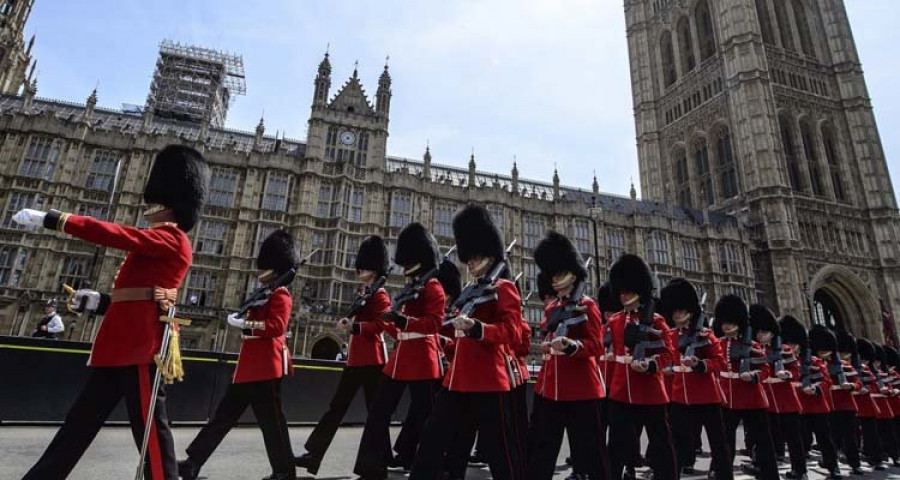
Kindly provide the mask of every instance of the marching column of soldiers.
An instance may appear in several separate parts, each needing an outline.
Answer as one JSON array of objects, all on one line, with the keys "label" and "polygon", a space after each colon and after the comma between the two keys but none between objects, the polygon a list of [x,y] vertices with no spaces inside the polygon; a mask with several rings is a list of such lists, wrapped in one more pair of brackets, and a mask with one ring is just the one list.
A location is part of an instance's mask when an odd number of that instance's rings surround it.
[{"label": "marching column of soldiers", "polygon": [[[780,479],[779,464],[787,464],[786,480],[806,480],[810,463],[829,480],[900,467],[900,351],[817,324],[809,328],[789,314],[779,319],[767,308],[732,295],[721,296],[708,319],[698,290],[686,279],[674,278],[655,295],[653,273],[640,257],[627,253],[615,261],[595,300],[587,290],[589,265],[567,237],[551,230],[532,253],[538,268],[537,293],[545,308],[539,331],[533,333],[525,319],[523,296],[508,260],[509,245],[485,208],[469,204],[452,219],[455,247],[471,281],[462,286],[460,272],[421,223],[409,224],[399,235],[394,261],[407,281],[392,297],[383,286],[392,267],[383,239],[373,235],[361,243],[356,262],[360,295],[337,324],[350,335],[348,362],[326,413],[306,440],[303,453],[295,456],[282,408],[281,383],[293,370],[285,336],[293,303],[289,287],[301,263],[293,237],[284,231],[273,232],[262,244],[257,261],[260,287],[224,322],[241,331],[242,345],[232,382],[208,424],[201,429],[179,462],[167,415],[166,384],[182,379],[177,330],[188,321],[175,316],[176,295],[193,260],[188,233],[200,217],[208,181],[208,168],[201,154],[185,146],[169,146],[157,153],[143,193],[149,227],[141,229],[56,211],[20,210],[13,219],[20,224],[54,230],[127,253],[109,294],[86,289],[72,291],[66,305],[71,311],[104,315],[88,363],[89,377],[53,440],[24,479],[63,479],[69,475],[117,403],[124,397],[136,445],[141,452],[136,479],[195,479],[247,407],[251,407],[262,432],[272,480],[297,478],[297,468],[316,475],[353,397],[362,388],[368,413],[353,471],[363,479],[385,479],[391,469],[408,471],[410,479],[464,479],[473,448],[496,480],[551,479],[566,435],[574,479],[636,479],[636,466],[646,465],[653,480],[670,480],[693,474],[704,431],[711,456],[709,479],[733,479],[737,452],[750,458],[739,469],[763,480]],[[543,361],[529,402],[527,386],[532,376],[525,364],[533,337],[538,337]],[[407,389],[411,400],[401,431],[391,444],[390,421]],[[43,334],[56,331],[56,303],[49,304]],[[393,337],[396,347],[388,355],[384,336]],[[743,425],[744,449],[738,450],[738,426]],[[645,430],[649,443],[643,455],[640,441]]]}]

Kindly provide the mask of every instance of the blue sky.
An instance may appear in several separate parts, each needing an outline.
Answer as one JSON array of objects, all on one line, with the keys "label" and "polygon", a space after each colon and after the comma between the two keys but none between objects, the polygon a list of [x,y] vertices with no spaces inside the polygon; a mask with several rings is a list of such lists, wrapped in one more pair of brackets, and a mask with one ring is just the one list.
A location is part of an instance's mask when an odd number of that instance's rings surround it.
[{"label": "blue sky", "polygon": [[[465,166],[474,147],[478,169],[508,173],[516,157],[522,177],[550,181],[556,164],[563,184],[589,188],[595,170],[603,191],[627,195],[631,178],[639,186],[622,0],[456,0],[452,1],[372,0],[317,1],[155,0],[37,0],[26,32],[38,34],[34,52],[38,60],[39,96],[82,102],[99,81],[99,105],[118,108],[122,103],[144,104],[161,39],[167,38],[243,54],[247,79],[247,96],[238,97],[226,120],[230,129],[253,130],[264,110],[268,134],[280,129],[290,137],[304,140],[316,68],[329,42],[333,69],[332,95],[351,74],[355,60],[360,62],[360,79],[372,97],[386,57],[390,54],[393,94],[388,152],[392,155],[420,158],[429,140],[436,163]],[[895,0],[846,0],[893,179],[897,179],[900,136],[893,134],[900,125],[896,53],[900,15]]]}]

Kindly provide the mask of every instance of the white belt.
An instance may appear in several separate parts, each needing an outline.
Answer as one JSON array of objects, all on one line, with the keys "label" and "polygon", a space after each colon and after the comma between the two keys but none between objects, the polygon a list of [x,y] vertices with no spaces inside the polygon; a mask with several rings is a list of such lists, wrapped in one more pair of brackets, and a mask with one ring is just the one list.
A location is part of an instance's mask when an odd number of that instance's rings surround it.
[{"label": "white belt", "polygon": [[241,340],[253,340],[262,338],[264,338],[259,336],[245,335],[242,334],[241,338],[243,339]]},{"label": "white belt", "polygon": [[430,334],[424,334],[416,332],[400,332],[400,337],[399,335],[401,341],[421,339],[433,336],[435,335]]},{"label": "white belt", "polygon": [[720,376],[724,378],[733,379],[738,379],[740,378],[740,374],[735,372],[720,372]]},{"label": "white belt", "polygon": [[831,388],[832,391],[839,390],[847,390],[841,387],[843,386],[840,385],[832,385]]},{"label": "white belt", "polygon": [[681,365],[677,365],[672,367],[672,371],[678,373],[688,373],[693,372],[693,368]]},{"label": "white belt", "polygon": [[783,383],[786,381],[785,380],[778,378],[773,377],[769,377],[762,381],[766,384],[772,384]]},{"label": "white belt", "polygon": [[[803,387],[803,383],[801,382],[791,382],[791,385],[795,387]],[[812,384],[809,386],[815,386],[819,384],[817,384]]]},{"label": "white belt", "polygon": [[884,394],[878,393],[875,393],[871,394],[872,399],[873,398],[886,398],[888,397]]},{"label": "white belt", "polygon": [[630,355],[617,355],[613,358],[616,363],[625,364],[631,364],[633,359],[634,358]]},{"label": "white belt", "polygon": [[850,394],[854,396],[863,395],[869,395],[869,393],[867,392],[855,391]]}]

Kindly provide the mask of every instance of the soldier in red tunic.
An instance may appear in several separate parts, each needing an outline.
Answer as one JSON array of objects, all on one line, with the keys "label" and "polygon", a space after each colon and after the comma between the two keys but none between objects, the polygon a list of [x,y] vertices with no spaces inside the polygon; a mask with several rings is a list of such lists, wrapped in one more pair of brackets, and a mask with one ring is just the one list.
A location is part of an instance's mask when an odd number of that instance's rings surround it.
[{"label": "soldier in red tunic", "polygon": [[[451,321],[455,331],[456,345],[452,361],[435,402],[434,410],[426,425],[410,476],[411,480],[440,478],[444,456],[456,438],[464,418],[474,418],[480,444],[494,479],[514,480],[524,478],[524,460],[518,456],[520,449],[513,424],[510,392],[516,385],[515,366],[516,360],[509,355],[509,347],[520,342],[521,300],[515,284],[507,278],[509,274],[505,262],[505,251],[502,236],[487,211],[482,206],[468,205],[453,218],[453,230],[459,258],[466,264],[474,280],[464,289],[457,304],[467,315],[456,311]],[[477,297],[479,301],[458,305],[471,295]],[[492,279],[487,275],[499,270],[498,278]]]},{"label": "soldier in red tunic", "polygon": [[724,419],[729,449],[734,456],[736,444],[736,429],[742,421],[747,436],[755,447],[754,462],[760,479],[765,480],[774,480],[778,478],[777,466],[767,412],[768,402],[762,386],[769,373],[765,353],[757,342],[753,341],[753,336],[749,324],[749,313],[745,302],[739,296],[728,294],[720,298],[716,305],[714,330],[721,330],[723,348],[727,362],[725,369],[720,374],[720,384],[723,391],[725,403]]},{"label": "soldier in red tunic", "polygon": [[855,399],[859,408],[858,416],[862,432],[864,453],[870,466],[877,471],[883,471],[887,468],[883,464],[884,449],[879,430],[879,420],[882,415],[881,409],[874,395],[881,395],[878,381],[872,369],[876,355],[874,345],[866,339],[857,337],[858,363],[858,370],[860,374],[860,381],[863,387]]},{"label": "soldier in red tunic", "polygon": [[[359,296],[351,312],[337,323],[340,328],[350,333],[349,356],[328,410],[321,418],[305,444],[306,453],[296,458],[296,465],[305,469],[312,474],[316,474],[341,422],[357,392],[362,388],[367,409],[371,407],[387,356],[384,338],[385,325],[381,317],[390,310],[390,298],[382,286],[389,267],[388,253],[381,236],[371,236],[360,244],[355,263],[358,278],[361,284]],[[389,438],[385,437],[382,442],[389,443]]]},{"label": "soldier in red tunic", "polygon": [[[543,336],[542,349],[546,357],[540,373],[541,389],[535,391],[533,421],[529,435],[529,478],[544,479],[552,477],[565,430],[569,431],[574,457],[578,460],[578,472],[592,479],[608,477],[605,441],[601,436],[602,426],[600,400],[606,396],[596,359],[603,351],[601,315],[594,301],[584,294],[574,298],[581,283],[586,281],[588,275],[580,254],[566,237],[551,231],[535,250],[534,258],[541,272],[549,276],[558,298],[547,307],[541,330]],[[574,322],[569,327],[565,322]]]},{"label": "soldier in red tunic", "polygon": [[805,343],[806,333],[802,326],[796,331],[790,328],[783,330],[771,311],[763,305],[755,304],[749,308],[750,324],[758,342],[765,350],[771,374],[761,382],[768,401],[769,422],[775,447],[779,457],[784,457],[784,446],[786,442],[792,470],[786,475],[793,479],[805,479],[807,474],[806,457],[806,450],[804,445],[801,406],[796,389],[791,382],[800,379],[799,361],[791,345]]},{"label": "soldier in red tunic", "polygon": [[802,350],[808,346],[801,346],[801,370],[804,368],[804,362],[809,359],[809,375],[819,378],[810,382],[804,380],[802,374],[798,385],[806,431],[807,450],[810,449],[813,433],[822,456],[821,466],[827,469],[829,473],[829,478],[836,479],[842,477],[837,462],[837,456],[832,439],[829,418],[832,411],[831,398],[831,388],[835,383],[835,379],[831,378],[826,364],[837,349],[836,339],[831,331],[823,325],[813,325],[808,332],[809,342],[808,341],[809,355]]},{"label": "soldier in red tunic", "polygon": [[679,346],[680,355],[671,368],[673,380],[670,408],[670,418],[679,467],[683,474],[693,473],[684,469],[693,466],[692,460],[696,444],[695,434],[701,425],[705,428],[712,455],[712,466],[717,480],[733,479],[730,453],[727,448],[721,408],[722,398],[716,378],[725,365],[725,358],[720,343],[711,330],[695,323],[703,314],[697,292],[693,285],[685,279],[675,278],[662,290],[660,297],[664,314],[675,327],[671,332],[673,345]]},{"label": "soldier in red tunic", "polygon": [[407,467],[413,462],[423,426],[431,411],[435,393],[443,376],[443,369],[438,334],[443,320],[445,293],[435,274],[441,258],[434,238],[421,224],[413,223],[403,229],[398,237],[394,262],[403,268],[403,273],[409,280],[403,292],[417,290],[408,301],[386,313],[384,318],[391,323],[385,328],[399,340],[383,370],[382,380],[374,401],[370,408],[358,451],[354,472],[364,478],[371,479],[385,478],[388,466],[394,460],[389,444],[383,443],[388,434],[391,419],[404,391],[409,387],[411,403],[407,422],[411,422],[405,435],[404,451],[398,453],[402,464]]},{"label": "soldier in red tunic", "polygon": [[875,355],[869,366],[873,374],[878,377],[877,389],[872,395],[879,407],[879,412],[877,424],[883,450],[892,461],[893,466],[900,467],[900,446],[893,425],[894,413],[891,404],[890,397],[898,394],[887,384],[888,376],[886,370],[884,350],[882,345],[873,343]]},{"label": "soldier in red tunic", "polygon": [[[640,257],[626,253],[616,261],[610,272],[610,282],[624,309],[610,318],[608,324],[611,350],[607,350],[607,361],[614,362],[612,377],[608,383],[609,435],[609,451],[611,478],[621,480],[625,464],[638,455],[636,436],[641,425],[646,429],[649,438],[652,467],[655,480],[678,479],[677,464],[672,446],[669,423],[666,412],[666,405],[669,401],[663,382],[661,368],[672,361],[676,354],[663,316],[655,314],[652,300],[653,282],[649,267]],[[644,358],[634,358],[643,351]]]},{"label": "soldier in red tunic", "polygon": [[[160,350],[164,325],[158,320],[176,300],[178,290],[192,262],[191,242],[187,235],[199,217],[208,180],[207,166],[201,155],[193,149],[182,146],[169,146],[158,152],[145,187],[144,201],[147,205],[144,215],[150,223],[150,228],[141,229],[100,221],[90,217],[52,211],[48,213],[28,209],[18,212],[13,218],[17,223],[57,230],[95,244],[126,251],[127,255],[115,279],[112,294],[103,294],[89,290],[78,290],[72,302],[75,308],[105,314],[91,352],[87,382],[67,415],[66,420],[38,462],[26,475],[26,479],[61,479],[67,477],[119,401],[124,397],[134,437],[138,443],[142,440],[155,370],[154,356]],[[151,428],[145,479],[178,479],[172,434],[168,426],[165,389],[161,384],[155,407],[155,421]]]},{"label": "soldier in red tunic", "polygon": [[832,390],[833,411],[831,417],[831,421],[836,448],[843,452],[853,475],[860,475],[865,473],[861,467],[857,437],[859,429],[857,418],[859,407],[856,400],[863,387],[859,373],[854,367],[852,362],[856,349],[856,342],[853,336],[843,329],[839,329],[835,332],[837,348],[835,353],[838,357],[846,379],[851,386],[850,388],[833,385]]},{"label": "soldier in red tunic", "polygon": [[900,374],[897,370],[900,366],[900,352],[894,347],[884,345],[885,357],[885,362],[883,368],[887,370],[887,376],[884,382],[887,387],[892,391],[888,398],[894,417],[893,421],[895,436],[900,443]]},{"label": "soldier in red tunic", "polygon": [[[283,284],[273,290],[267,302],[251,309],[245,320],[234,313],[228,316],[228,325],[242,329],[242,343],[233,379],[208,424],[204,426],[187,448],[188,458],[179,462],[179,473],[182,479],[190,480],[198,478],[199,471],[247,408],[251,406],[261,429],[272,473],[268,480],[284,480],[296,478],[286,421],[282,411],[281,392],[282,378],[292,374],[291,354],[286,344],[285,333],[288,327],[292,306],[291,292]],[[265,287],[286,273],[294,270],[298,264],[293,239],[286,231],[277,230],[266,238],[260,248],[257,265],[260,272],[258,279]]]}]

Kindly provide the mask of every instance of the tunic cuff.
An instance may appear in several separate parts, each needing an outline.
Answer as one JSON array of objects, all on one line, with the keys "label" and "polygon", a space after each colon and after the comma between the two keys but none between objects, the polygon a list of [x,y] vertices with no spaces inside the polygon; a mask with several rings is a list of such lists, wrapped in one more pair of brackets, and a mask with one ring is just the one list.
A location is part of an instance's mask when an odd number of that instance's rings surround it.
[{"label": "tunic cuff", "polygon": [[70,214],[61,212],[56,210],[50,210],[45,216],[43,222],[43,227],[49,229],[60,231],[64,231],[64,227],[67,220]]}]

